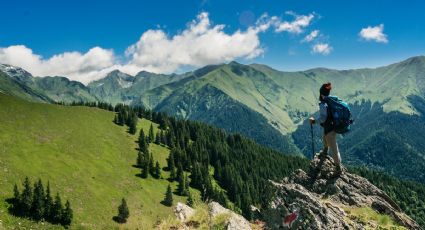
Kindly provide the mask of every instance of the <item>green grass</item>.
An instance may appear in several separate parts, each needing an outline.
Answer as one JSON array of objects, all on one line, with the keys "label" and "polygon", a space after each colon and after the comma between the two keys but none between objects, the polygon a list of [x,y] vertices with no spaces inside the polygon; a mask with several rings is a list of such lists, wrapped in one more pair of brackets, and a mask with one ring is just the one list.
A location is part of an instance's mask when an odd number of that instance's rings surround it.
[{"label": "green grass", "polygon": [[[81,107],[70,107],[26,102],[0,93],[0,228],[27,228],[46,229],[61,228],[47,224],[38,224],[25,219],[11,216],[7,211],[8,204],[4,200],[13,196],[12,190],[15,182],[20,186],[26,175],[33,181],[40,178],[45,182],[50,181],[51,188],[53,193],[59,192],[64,200],[69,199],[74,211],[74,219],[71,229],[114,229],[122,227],[132,229],[151,229],[158,219],[166,218],[172,214],[172,208],[160,204],[169,183],[166,179],[157,180],[152,178],[142,179],[135,175],[140,174],[140,169],[133,167],[137,157],[136,142],[138,135],[129,135],[126,127],[116,125],[112,122],[114,113],[95,108]],[[117,208],[122,197],[126,198],[130,211],[130,216],[126,224],[120,226],[111,219],[117,212]],[[151,144],[150,148],[155,159],[159,161],[162,168],[166,165],[169,149],[163,146]],[[143,128],[147,134],[151,122],[143,118],[138,124],[139,129]],[[186,201],[185,197],[174,196],[174,201]],[[168,172],[162,171],[162,176],[168,179]],[[195,196],[199,196],[198,191],[191,191]],[[178,185],[173,183],[174,188]]]},{"label": "green grass", "polygon": [[395,229],[393,230],[400,229],[400,230],[407,229],[403,227],[394,222],[394,221],[390,216],[382,214],[377,213],[376,211],[369,207],[353,207],[355,208],[350,207],[350,208],[346,207],[345,209],[344,207],[345,212],[349,214],[348,218],[355,221],[363,224],[364,225],[366,229]]}]

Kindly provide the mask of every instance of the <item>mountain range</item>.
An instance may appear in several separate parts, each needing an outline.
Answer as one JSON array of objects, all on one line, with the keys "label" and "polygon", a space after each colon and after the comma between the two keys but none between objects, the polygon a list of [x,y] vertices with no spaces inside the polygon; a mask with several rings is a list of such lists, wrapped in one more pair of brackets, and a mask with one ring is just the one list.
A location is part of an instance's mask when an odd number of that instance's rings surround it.
[{"label": "mountain range", "polygon": [[[111,72],[104,78],[85,85],[62,77],[34,77],[23,69],[7,65],[0,65],[0,88],[1,92],[33,101],[42,102],[104,101],[112,104],[123,103],[160,111],[182,118],[206,122],[222,128],[229,132],[239,132],[264,145],[272,147],[282,152],[311,156],[310,128],[305,120],[311,115],[316,115],[318,99],[318,88],[325,82],[331,81],[333,86],[332,94],[337,95],[351,104],[355,121],[352,131],[339,140],[344,163],[363,165],[388,172],[399,177],[425,182],[425,147],[421,138],[425,133],[425,119],[422,115],[425,111],[425,56],[417,56],[388,66],[350,70],[336,70],[321,68],[295,72],[285,72],[276,70],[265,65],[255,64],[245,65],[235,62],[208,66],[182,74],[156,74],[143,71],[133,76],[121,72],[117,70]],[[315,148],[319,150],[321,143],[321,129],[315,126]]]}]

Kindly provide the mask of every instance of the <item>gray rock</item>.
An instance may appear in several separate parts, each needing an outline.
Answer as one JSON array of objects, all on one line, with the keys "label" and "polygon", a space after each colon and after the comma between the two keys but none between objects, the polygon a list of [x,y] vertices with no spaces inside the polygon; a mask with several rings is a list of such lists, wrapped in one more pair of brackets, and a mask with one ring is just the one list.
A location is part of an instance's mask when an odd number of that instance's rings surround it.
[{"label": "gray rock", "polygon": [[175,208],[174,207],[174,212],[177,218],[178,219],[183,222],[189,219],[195,212],[195,210],[188,206],[182,203],[178,202]]},{"label": "gray rock", "polygon": [[419,225],[407,215],[403,213],[396,203],[391,200],[389,196],[372,184],[365,178],[351,174],[343,167],[340,175],[336,172],[333,160],[329,157],[321,157],[317,156],[311,161],[308,173],[301,170],[296,170],[290,177],[282,179],[282,182],[272,182],[276,188],[276,195],[271,204],[271,209],[263,213],[270,228],[275,229],[281,229],[283,225],[283,218],[291,213],[296,212],[298,218],[290,229],[365,229],[365,226],[373,226],[373,223],[361,223],[349,218],[349,214],[344,211],[343,207],[369,207],[380,213],[388,215],[394,219],[398,224],[410,229],[420,229]]},{"label": "gray rock", "polygon": [[211,202],[208,206],[209,206],[209,210],[210,214],[213,218],[219,215],[229,215],[229,217],[227,220],[226,225],[226,229],[229,230],[251,230],[251,228],[250,224],[245,218],[240,215],[235,213],[232,211],[221,206],[219,203],[215,202]]}]

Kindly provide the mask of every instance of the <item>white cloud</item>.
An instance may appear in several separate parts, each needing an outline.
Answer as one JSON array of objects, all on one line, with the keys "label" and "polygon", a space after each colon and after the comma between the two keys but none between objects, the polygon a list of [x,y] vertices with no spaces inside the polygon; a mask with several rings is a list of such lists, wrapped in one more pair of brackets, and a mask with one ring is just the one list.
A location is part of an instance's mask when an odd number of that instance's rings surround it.
[{"label": "white cloud", "polygon": [[286,21],[281,21],[277,22],[275,31],[277,32],[281,32],[285,31],[291,33],[299,34],[303,32],[304,31],[303,29],[310,25],[310,24],[314,17],[314,14],[304,15],[298,15],[295,13],[291,11],[287,12],[286,13],[295,17],[295,19],[294,20],[290,22]]},{"label": "white cloud", "polygon": [[261,45],[259,34],[273,28],[276,33],[285,32],[300,34],[309,25],[314,17],[314,14],[304,15],[298,15],[292,12],[286,12],[295,18],[291,23],[275,16],[262,15],[253,26],[249,27],[245,30],[237,30],[231,33],[224,31],[225,25],[213,25],[210,21],[208,13],[202,12],[180,32],[170,37],[163,29],[153,29],[145,31],[137,42],[126,49],[126,59],[120,62],[113,51],[99,47],[94,47],[85,53],[75,52],[66,52],[46,58],[34,53],[31,49],[23,45],[18,45],[6,47],[0,47],[0,63],[10,64],[24,68],[36,76],[63,76],[85,83],[102,78],[109,72],[115,69],[131,74],[144,70],[159,73],[169,73],[177,71],[185,67],[197,67],[231,61],[240,58],[249,59],[257,57],[265,52]]},{"label": "white cloud", "polygon": [[82,54],[78,52],[66,52],[61,54],[55,55],[48,59],[43,59],[40,55],[34,54],[32,50],[22,45],[18,45],[14,46],[10,46],[5,48],[0,48],[0,63],[5,63],[20,67],[27,70],[36,76],[65,76],[71,79],[80,81],[86,83],[91,80],[97,79],[102,74],[106,73],[108,67],[114,66],[114,55],[112,51],[100,48],[101,47],[95,47],[91,49],[86,53]]},{"label": "white cloud", "polygon": [[305,37],[302,41],[303,42],[310,42],[314,40],[316,38],[317,38],[320,32],[319,30],[313,30],[312,32]]},{"label": "white cloud", "polygon": [[[197,19],[191,22],[186,29],[180,33],[170,37],[162,30],[149,30],[142,34],[138,42],[127,49],[126,54],[130,59],[129,65],[133,68],[136,67],[142,68],[148,71],[169,73],[175,71],[183,66],[187,66],[198,67],[209,64],[214,64],[233,60],[237,58],[253,58],[258,56],[264,52],[260,45],[260,40],[257,34],[267,29],[256,27],[250,27],[245,31],[238,30],[231,34],[224,33],[225,25],[218,25],[212,26],[207,13],[204,12],[198,15]],[[258,26],[264,27],[261,22]]]},{"label": "white cloud", "polygon": [[315,53],[321,54],[324,55],[328,55],[332,50],[333,49],[329,44],[325,43],[319,43],[315,44],[312,48],[312,52]]},{"label": "white cloud", "polygon": [[359,36],[367,41],[374,41],[383,43],[387,43],[388,42],[387,35],[383,33],[384,28],[384,24],[380,24],[380,25],[373,27],[369,26],[366,28],[362,28],[359,34]]}]

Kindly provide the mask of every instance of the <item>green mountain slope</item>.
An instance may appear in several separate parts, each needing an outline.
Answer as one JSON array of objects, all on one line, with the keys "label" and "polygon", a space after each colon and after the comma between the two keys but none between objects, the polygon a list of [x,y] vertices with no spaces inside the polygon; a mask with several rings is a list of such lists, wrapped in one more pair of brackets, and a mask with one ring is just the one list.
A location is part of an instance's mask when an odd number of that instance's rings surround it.
[{"label": "green mountain slope", "polygon": [[[159,204],[169,182],[165,179],[159,180],[149,178],[143,180],[135,175],[140,173],[140,169],[132,167],[136,160],[137,150],[136,135],[128,135],[126,128],[113,124],[114,113],[94,108],[82,107],[70,107],[45,104],[31,103],[0,94],[0,176],[0,217],[1,223],[0,227],[13,228],[17,226],[24,228],[49,229],[51,225],[36,224],[24,219],[13,217],[8,214],[5,199],[13,197],[13,186],[15,182],[20,186],[27,175],[33,181],[40,178],[45,182],[50,181],[52,192],[60,192],[63,199],[69,199],[74,211],[73,229],[102,229],[119,227],[111,218],[117,213],[117,208],[122,197],[127,199],[131,214],[127,224],[122,226],[132,229],[145,229],[154,224],[158,218],[165,218],[172,214],[172,209]],[[155,160],[165,167],[169,149],[152,143],[150,148]],[[139,122],[139,128],[143,128],[147,134],[151,122],[144,119]],[[174,195],[174,200],[185,202],[185,198]],[[168,178],[167,172],[163,171],[163,177]],[[176,188],[176,183],[171,184]],[[155,130],[158,125],[154,124]]]},{"label": "green mountain slope", "polygon": [[[216,67],[200,77],[185,79],[151,89],[142,94],[139,102],[133,100],[133,104],[140,104],[146,107],[158,110],[163,109],[184,118],[200,118],[212,124],[219,125],[216,121],[215,117],[220,115],[221,110],[210,113],[200,110],[198,115],[194,108],[201,108],[200,102],[187,95],[202,95],[206,85],[210,85],[224,93],[230,98],[245,106],[250,110],[263,116],[264,120],[284,136],[295,131],[305,118],[317,110],[318,89],[323,82],[331,81],[335,87],[333,93],[352,103],[359,103],[368,102],[382,104],[384,113],[396,111],[406,114],[418,114],[417,109],[406,98],[411,95],[424,96],[425,68],[425,57],[415,57],[405,61],[384,67],[373,69],[365,69],[340,71],[321,68],[298,72],[282,72],[263,65],[254,64],[250,65],[244,65],[234,62]],[[243,134],[256,133],[258,127],[254,124],[246,124]],[[213,105],[219,98],[211,96],[201,102]],[[259,134],[254,136],[249,136],[260,142],[268,137]],[[271,141],[268,145],[276,148],[279,144]],[[228,130],[233,130],[230,126],[220,126]],[[233,117],[240,117],[243,115],[235,113]],[[232,120],[229,116],[227,119]]]},{"label": "green mountain slope", "polygon": [[123,102],[127,102],[127,99],[122,91],[122,90],[127,88],[131,86],[133,82],[134,77],[116,70],[111,72],[104,78],[100,80],[89,83],[88,86],[92,95],[96,95],[98,98],[102,98],[102,100],[115,104]]},{"label": "green mountain slope", "polygon": [[23,83],[17,80],[10,77],[5,73],[0,70],[0,93],[2,93],[21,98],[29,101],[40,102],[53,102],[52,100],[42,93],[39,92],[35,90]]},{"label": "green mountain slope", "polygon": [[[172,83],[178,82],[178,85],[191,80],[198,78],[221,66],[222,65],[212,65],[194,71],[181,74],[159,74],[142,71],[133,77],[117,70],[110,72],[105,78],[92,82],[87,85],[91,93],[104,101],[114,104],[120,103],[133,104],[141,104],[140,99],[142,95],[149,94],[149,96],[141,98],[150,98],[150,100],[145,100],[141,103],[147,108],[151,108],[165,98],[167,87],[161,88],[161,92],[154,91],[162,86],[169,84],[176,85]],[[154,90],[153,92],[149,92],[149,90]]]},{"label": "green mountain slope", "polygon": [[87,88],[81,82],[71,81],[64,77],[60,77],[57,76],[53,77],[34,78],[34,87],[40,91],[45,93],[48,97],[57,102],[63,102],[67,103],[83,101],[86,102],[99,101],[96,97],[90,94]]},{"label": "green mountain slope", "polygon": [[[233,99],[220,90],[209,84],[207,84],[198,91],[192,92],[177,92],[180,96],[175,98],[172,94],[155,107],[157,110],[162,111],[182,117],[186,119],[196,120],[212,124],[233,133],[242,133],[246,136],[254,139],[257,137],[264,137],[256,141],[258,143],[267,146],[273,146],[278,149],[287,153],[298,153],[297,149],[290,139],[282,135],[268,123],[262,115],[250,109],[245,105]],[[256,129],[249,128],[256,125]]]},{"label": "green mountain slope", "polygon": [[97,97],[90,95],[88,88],[81,83],[76,81],[71,81],[64,77],[34,77],[28,72],[18,67],[2,64],[0,64],[0,80],[2,83],[0,87],[1,92],[10,95],[16,96],[23,99],[31,101],[52,103],[53,102],[63,102],[70,103],[76,101],[97,101]]}]

